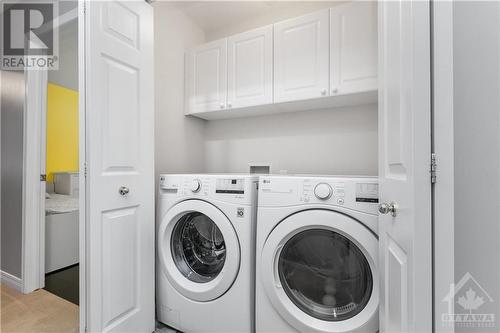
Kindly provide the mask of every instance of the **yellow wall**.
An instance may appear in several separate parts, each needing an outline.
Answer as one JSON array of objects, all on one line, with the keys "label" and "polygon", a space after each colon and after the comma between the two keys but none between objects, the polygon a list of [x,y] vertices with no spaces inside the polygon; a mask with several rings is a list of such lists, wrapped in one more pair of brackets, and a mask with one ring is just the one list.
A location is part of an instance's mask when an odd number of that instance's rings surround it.
[{"label": "yellow wall", "polygon": [[78,147],[78,92],[64,87],[49,83],[48,86],[47,111],[47,137],[46,170],[48,182],[53,182],[53,172],[78,171],[79,166],[78,155],[79,148]]}]

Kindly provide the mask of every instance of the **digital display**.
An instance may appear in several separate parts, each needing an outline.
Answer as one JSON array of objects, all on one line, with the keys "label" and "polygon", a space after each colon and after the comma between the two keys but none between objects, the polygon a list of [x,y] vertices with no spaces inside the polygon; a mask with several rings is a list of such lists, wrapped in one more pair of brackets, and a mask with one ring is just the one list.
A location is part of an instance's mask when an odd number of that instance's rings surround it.
[{"label": "digital display", "polygon": [[378,184],[376,183],[357,183],[356,186],[356,202],[373,203],[378,203]]},{"label": "digital display", "polygon": [[216,186],[216,193],[223,194],[244,194],[244,180],[242,179],[217,179]]}]

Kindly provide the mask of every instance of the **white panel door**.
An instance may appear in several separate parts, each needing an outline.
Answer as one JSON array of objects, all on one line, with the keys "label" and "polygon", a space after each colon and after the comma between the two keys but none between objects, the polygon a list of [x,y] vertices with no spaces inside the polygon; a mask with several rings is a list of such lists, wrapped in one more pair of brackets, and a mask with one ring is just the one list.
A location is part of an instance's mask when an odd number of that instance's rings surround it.
[{"label": "white panel door", "polygon": [[153,40],[153,9],[146,1],[120,1],[86,1],[85,73],[87,152],[87,267],[87,327],[89,332],[152,332],[154,328],[154,273],[155,251],[154,194],[154,161]]},{"label": "white panel door", "polygon": [[330,13],[331,17],[330,25],[331,29],[330,36],[331,40],[330,47],[330,53],[331,59],[330,66],[331,80],[331,95],[373,90],[377,89],[377,14],[377,1],[361,1],[359,2],[352,2],[336,6],[332,8]]},{"label": "white panel door", "polygon": [[236,35],[228,38],[228,95],[227,108],[244,107],[265,104],[269,104],[273,102],[273,29],[271,25]]},{"label": "white panel door", "polygon": [[227,86],[227,39],[222,39],[199,46],[191,50],[186,52],[186,77],[187,107],[186,114],[211,111],[226,108]]},{"label": "white panel door", "polygon": [[320,97],[329,95],[329,9],[320,11],[278,23],[274,25],[274,50],[275,54],[274,71],[274,102],[282,102]]},{"label": "white panel door", "polygon": [[[430,172],[431,140],[430,121],[431,117],[430,100],[430,26],[429,1],[417,1],[400,0],[379,2],[380,83],[379,90],[379,171],[380,183],[379,254],[381,278],[380,309],[380,332],[432,332],[432,274],[431,211],[431,185]],[[395,210],[395,216],[391,213]]]}]

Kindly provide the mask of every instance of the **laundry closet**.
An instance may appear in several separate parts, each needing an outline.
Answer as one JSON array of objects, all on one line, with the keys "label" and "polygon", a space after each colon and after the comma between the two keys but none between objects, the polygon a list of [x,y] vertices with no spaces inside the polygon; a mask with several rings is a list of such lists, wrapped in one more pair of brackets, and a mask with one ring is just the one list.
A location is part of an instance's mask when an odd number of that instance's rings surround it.
[{"label": "laundry closet", "polygon": [[377,175],[377,6],[375,2],[348,3],[328,2],[155,2],[155,166],[156,172],[187,173],[248,173],[251,169],[260,172],[298,174],[314,174]]},{"label": "laundry closet", "polygon": [[431,1],[270,2],[101,2],[85,2],[85,65],[84,85],[85,129],[85,186],[80,186],[88,195],[85,254],[88,292],[86,307],[92,311],[87,318],[88,331],[151,331],[155,318],[182,332],[301,332],[432,331],[432,248],[431,77]]},{"label": "laundry closet", "polygon": [[156,312],[158,321],[182,332],[305,332],[375,332],[379,330],[378,208],[378,3],[368,2],[193,2],[155,3],[155,168],[158,182],[156,233],[157,241]]}]

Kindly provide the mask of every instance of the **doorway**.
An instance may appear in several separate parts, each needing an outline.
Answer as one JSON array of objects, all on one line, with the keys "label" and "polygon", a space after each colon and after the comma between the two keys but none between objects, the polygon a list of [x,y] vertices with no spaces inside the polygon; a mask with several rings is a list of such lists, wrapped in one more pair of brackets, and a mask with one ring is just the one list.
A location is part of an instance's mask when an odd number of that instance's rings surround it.
[{"label": "doorway", "polygon": [[[27,70],[19,72],[17,76],[23,89],[19,97],[19,106],[20,145],[16,151],[21,154],[17,167],[20,177],[16,185],[19,190],[19,219],[8,219],[18,227],[18,238],[11,237],[18,250],[17,270],[11,269],[10,284],[3,283],[10,280],[4,278],[4,266],[2,266],[2,324],[8,323],[9,327],[21,327],[26,331],[61,331],[78,331],[85,323],[85,304],[81,266],[81,254],[84,248],[83,239],[84,221],[81,207],[84,207],[84,180],[80,175],[84,149],[82,125],[83,110],[80,106],[79,83],[79,24],[83,22],[78,17],[80,12],[78,1],[58,1],[58,20],[53,22],[58,31],[57,39],[59,43],[58,68],[51,70]],[[8,205],[9,195],[2,195],[2,212]],[[13,160],[4,155],[4,150],[2,146],[2,162]],[[14,75],[2,72],[2,81]],[[17,315],[21,307],[25,314],[22,318]],[[7,190],[2,183],[2,194]],[[2,216],[2,232],[4,227]]]},{"label": "doorway", "polygon": [[79,305],[79,129],[78,92],[78,21],[75,17],[59,27],[59,69],[48,71],[46,93],[46,102],[45,133],[46,143],[42,150],[42,164],[45,159],[46,174],[45,191],[45,256],[44,260],[45,285],[44,289],[77,305]]}]

